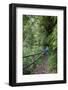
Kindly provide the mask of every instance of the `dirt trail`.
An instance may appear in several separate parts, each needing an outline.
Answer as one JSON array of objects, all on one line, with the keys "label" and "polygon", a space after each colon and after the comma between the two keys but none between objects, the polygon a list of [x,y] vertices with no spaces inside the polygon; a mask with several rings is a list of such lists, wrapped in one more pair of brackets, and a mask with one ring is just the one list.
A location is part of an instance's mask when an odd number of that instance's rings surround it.
[{"label": "dirt trail", "polygon": [[44,55],[42,61],[42,63],[41,64],[36,66],[35,71],[34,69],[33,74],[47,74],[48,72],[48,60],[47,56]]}]

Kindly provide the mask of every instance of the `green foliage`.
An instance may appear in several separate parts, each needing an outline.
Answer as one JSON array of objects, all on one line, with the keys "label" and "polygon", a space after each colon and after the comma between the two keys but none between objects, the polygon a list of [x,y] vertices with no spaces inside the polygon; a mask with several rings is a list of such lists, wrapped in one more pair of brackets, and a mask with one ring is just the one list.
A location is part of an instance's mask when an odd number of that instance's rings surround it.
[{"label": "green foliage", "polygon": [[48,61],[48,65],[49,73],[56,73],[57,71],[57,55],[56,54],[52,54],[51,56],[50,54]]},{"label": "green foliage", "polygon": [[[22,26],[23,30],[23,48],[24,46],[23,51],[23,56],[25,56],[35,54],[41,52],[48,44],[49,49],[49,53],[48,60],[49,70],[50,72],[58,70],[57,69],[57,58],[56,60],[57,56],[57,17],[55,16],[41,16],[27,15],[23,15],[23,28]],[[31,57],[27,57],[29,58],[24,58],[23,61],[24,67],[29,65],[33,60],[33,58]],[[34,69],[32,65],[25,71],[24,69],[24,73],[25,75],[27,71],[28,72],[27,74],[32,72],[33,68]],[[42,61],[40,57],[39,59],[35,64],[35,65],[38,64],[43,63],[40,61]]]}]

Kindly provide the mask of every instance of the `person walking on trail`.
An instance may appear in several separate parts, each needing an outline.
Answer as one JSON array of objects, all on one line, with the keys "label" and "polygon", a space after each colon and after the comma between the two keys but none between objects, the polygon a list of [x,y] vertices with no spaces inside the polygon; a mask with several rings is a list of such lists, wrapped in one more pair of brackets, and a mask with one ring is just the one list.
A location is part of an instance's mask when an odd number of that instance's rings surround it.
[{"label": "person walking on trail", "polygon": [[45,55],[47,55],[48,57],[49,48],[50,47],[46,46],[43,51]]}]

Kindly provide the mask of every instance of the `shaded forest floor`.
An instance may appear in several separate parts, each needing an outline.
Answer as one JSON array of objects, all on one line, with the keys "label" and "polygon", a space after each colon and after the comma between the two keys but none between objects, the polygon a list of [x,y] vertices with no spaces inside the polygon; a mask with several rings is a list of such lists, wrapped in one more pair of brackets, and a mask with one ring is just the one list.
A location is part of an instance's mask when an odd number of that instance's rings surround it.
[{"label": "shaded forest floor", "polygon": [[33,74],[47,74],[48,72],[48,59],[46,55],[46,57],[44,56],[42,60],[42,63],[36,66],[36,67],[33,72]]},{"label": "shaded forest floor", "polygon": [[36,66],[32,73],[33,74],[44,74],[53,73],[57,73],[56,70],[49,71],[51,70],[49,70],[48,60],[48,56],[43,56],[42,63],[37,65]]},{"label": "shaded forest floor", "polygon": [[[51,74],[56,73],[57,73],[57,69],[56,65],[57,63],[55,57],[55,55],[52,55],[49,59],[49,56],[47,55],[42,54],[40,58],[38,58],[38,59],[35,63],[34,61],[34,57],[32,60],[34,63],[30,64],[31,66],[26,69],[27,70],[23,72],[25,72],[24,75],[26,75],[29,74],[27,75],[32,74],[48,74],[53,73]],[[32,71],[29,71],[30,70]]]}]

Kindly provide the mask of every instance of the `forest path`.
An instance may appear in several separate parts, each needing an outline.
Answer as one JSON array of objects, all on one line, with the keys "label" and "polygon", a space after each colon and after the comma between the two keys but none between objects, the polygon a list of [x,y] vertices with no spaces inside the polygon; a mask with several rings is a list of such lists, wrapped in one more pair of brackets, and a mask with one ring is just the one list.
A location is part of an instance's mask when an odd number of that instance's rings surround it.
[{"label": "forest path", "polygon": [[48,72],[48,57],[44,55],[42,59],[42,63],[36,66],[35,70],[34,68],[33,74],[47,74]]}]

